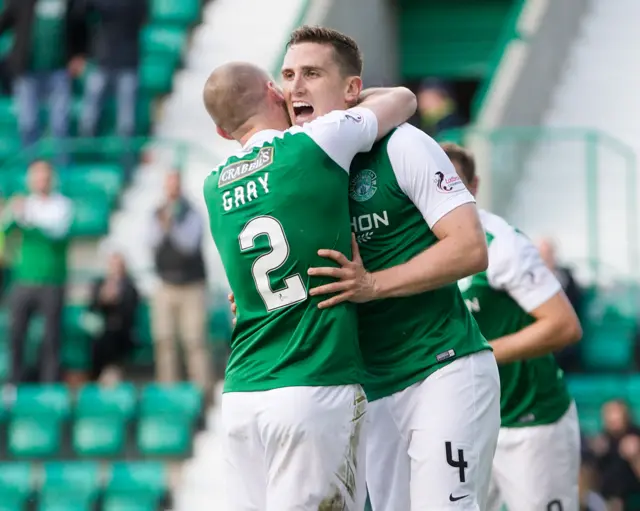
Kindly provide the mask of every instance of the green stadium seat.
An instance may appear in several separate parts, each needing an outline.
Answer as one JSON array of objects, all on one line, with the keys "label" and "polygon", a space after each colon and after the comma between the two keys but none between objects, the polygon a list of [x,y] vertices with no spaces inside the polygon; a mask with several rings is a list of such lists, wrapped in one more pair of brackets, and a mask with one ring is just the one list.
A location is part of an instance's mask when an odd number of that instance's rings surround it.
[{"label": "green stadium seat", "polygon": [[0,163],[4,163],[9,159],[13,157],[21,151],[21,142],[18,137],[4,136],[0,139]]},{"label": "green stadium seat", "polygon": [[17,133],[17,128],[16,111],[12,97],[8,96],[0,96],[0,128],[3,133]]},{"label": "green stadium seat", "polygon": [[159,498],[147,495],[112,495],[108,494],[104,499],[102,511],[157,511]]},{"label": "green stadium seat", "polygon": [[103,507],[103,511],[120,511],[125,510],[130,511],[154,511],[166,492],[167,480],[166,469],[162,463],[148,462],[117,462],[112,465],[111,476],[106,488]]},{"label": "green stadium seat", "polygon": [[122,189],[124,184],[124,170],[122,166],[117,164],[102,163],[90,164],[75,165],[71,168],[59,174],[61,192],[70,197],[80,197],[86,194],[96,195],[105,194],[111,202],[116,198]]},{"label": "green stadium seat", "polygon": [[74,198],[74,222],[70,233],[74,236],[83,237],[97,237],[106,234],[109,228],[110,206],[108,199],[103,195],[89,195]]},{"label": "green stadium seat", "polygon": [[12,457],[24,459],[36,459],[52,457],[58,455],[61,449],[62,429],[62,422],[53,415],[48,415],[44,414],[39,416],[16,418],[12,419],[9,424],[8,435],[8,451]]},{"label": "green stadium seat", "polygon": [[229,343],[231,339],[232,329],[232,320],[229,309],[226,305],[221,307],[217,307],[209,311],[209,330],[213,343]]},{"label": "green stadium seat", "polygon": [[70,408],[70,393],[64,385],[56,384],[49,385],[25,385],[18,387],[15,401],[10,411],[11,417],[8,432],[8,449],[10,454],[17,458],[31,458],[46,457],[56,455],[61,448],[62,428],[64,422],[68,416]]},{"label": "green stadium seat", "polygon": [[18,387],[15,401],[11,409],[12,415],[16,417],[46,415],[50,415],[64,420],[68,415],[70,411],[70,393],[66,386],[59,384],[50,384],[48,385],[22,385]]},{"label": "green stadium seat", "polygon": [[97,385],[90,385],[83,387],[79,394],[76,409],[76,420],[73,426],[72,441],[75,452],[81,457],[116,456],[122,453],[126,444],[126,430],[128,422],[135,415],[136,397],[135,387],[131,384],[122,384],[112,388],[102,388]]},{"label": "green stadium seat", "polygon": [[141,53],[144,55],[158,55],[178,62],[186,45],[187,34],[184,28],[178,26],[148,25],[143,30],[141,36]]},{"label": "green stadium seat", "polygon": [[137,443],[139,452],[144,456],[177,457],[183,457],[188,455],[190,451],[192,434],[193,428],[191,419],[178,416],[151,416],[141,418],[137,426]]},{"label": "green stadium seat", "polygon": [[627,401],[634,405],[640,405],[640,375],[634,374],[629,376],[627,380],[626,397]]},{"label": "green stadium seat", "polygon": [[602,371],[622,371],[631,369],[633,361],[632,353],[633,345],[632,332],[628,324],[620,322],[606,323],[587,330],[587,334],[582,343],[582,361],[586,369]]},{"label": "green stadium seat", "polygon": [[157,95],[167,94],[171,91],[173,82],[173,77],[175,69],[175,63],[167,60],[166,58],[156,55],[143,55],[139,70],[140,87],[142,91],[150,94]]},{"label": "green stadium seat", "polygon": [[185,26],[191,25],[198,21],[200,14],[201,4],[200,0],[151,0],[151,13],[150,18],[153,23],[173,23]]},{"label": "green stadium seat", "polygon": [[84,386],[79,392],[76,407],[76,415],[79,417],[117,417],[127,420],[131,419],[134,415],[137,401],[135,385],[128,383],[122,383],[114,387],[104,387],[93,384]]},{"label": "green stadium seat", "polygon": [[576,402],[578,407],[582,406],[597,407],[609,400],[624,397],[626,390],[626,376],[588,375],[568,375],[566,379],[569,391]]},{"label": "green stadium seat", "polygon": [[124,419],[120,417],[83,417],[75,420],[73,425],[72,438],[73,448],[77,455],[84,458],[107,457],[113,457],[121,455],[124,451],[126,436],[126,423]]},{"label": "green stadium seat", "polygon": [[195,420],[201,414],[203,401],[203,395],[201,390],[196,386],[188,382],[173,384],[150,384],[144,387],[141,397],[140,406],[140,413],[142,417],[163,416],[179,416],[186,419]]},{"label": "green stadium seat", "polygon": [[32,469],[29,463],[23,462],[0,463],[0,511],[13,511],[25,509],[25,505],[32,492]]},{"label": "green stadium seat", "polygon": [[38,511],[89,511],[93,509],[99,491],[99,467],[97,463],[83,462],[68,463],[60,462],[51,462],[44,465],[44,480],[40,492]]}]

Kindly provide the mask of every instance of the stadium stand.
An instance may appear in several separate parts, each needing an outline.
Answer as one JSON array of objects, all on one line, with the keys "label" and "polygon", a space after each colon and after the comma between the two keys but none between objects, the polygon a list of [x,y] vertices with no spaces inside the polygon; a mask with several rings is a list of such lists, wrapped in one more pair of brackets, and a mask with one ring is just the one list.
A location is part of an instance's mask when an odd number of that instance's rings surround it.
[{"label": "stadium stand", "polygon": [[[399,81],[414,83],[428,77],[474,85],[466,103],[475,127],[442,134],[442,139],[462,142],[476,150],[491,194],[484,201],[533,236],[552,235],[561,240],[563,255],[576,267],[585,292],[580,373],[569,375],[569,386],[578,406],[582,432],[589,437],[602,431],[601,406],[611,399],[625,399],[640,423],[640,378],[636,361],[639,305],[637,203],[636,185],[638,133],[627,112],[638,109],[637,97],[617,94],[620,82],[632,91],[640,75],[628,66],[634,61],[638,35],[633,21],[640,15],[636,1],[596,2],[587,10],[580,0],[567,2],[576,14],[570,22],[553,2],[542,13],[534,0],[403,0],[398,3],[398,33]],[[87,283],[96,276],[98,254],[103,244],[130,247],[135,276],[146,296],[152,288],[151,262],[142,244],[146,219],[162,188],[159,169],[181,168],[186,188],[202,208],[201,182],[230,144],[218,138],[201,105],[200,88],[212,68],[228,59],[250,60],[277,70],[289,30],[300,22],[323,22],[323,12],[318,1],[313,10],[305,0],[278,0],[276,9],[270,2],[247,0],[149,0],[149,17],[141,34],[140,95],[137,105],[135,151],[140,160],[133,176],[127,173],[119,155],[128,147],[115,136],[115,103],[109,100],[99,126],[99,139],[73,141],[73,165],[59,169],[59,189],[73,200],[75,208],[69,302],[64,311],[63,364],[68,373],[82,373],[88,369],[90,352],[84,321]],[[218,408],[208,409],[204,393],[189,383],[166,385],[148,382],[154,354],[147,300],[137,310],[135,351],[128,362],[131,378],[112,387],[28,384],[2,391],[0,411],[0,511],[171,510],[225,509],[220,443],[217,437]],[[21,150],[13,98],[0,95],[0,198],[25,191],[26,154]],[[230,335],[229,313],[224,298],[225,285],[215,248],[209,243],[204,247],[211,274],[212,300],[208,318],[211,344],[223,348]],[[0,382],[6,381],[10,367],[6,299],[12,276],[7,268],[0,310]],[[35,318],[26,341],[26,360],[30,366],[38,361],[43,318]],[[83,89],[92,63],[75,82],[71,134],[76,136]],[[553,62],[549,41],[561,65],[572,73],[540,72],[536,59]],[[39,156],[54,157],[58,148],[45,139],[38,146]],[[12,34],[0,36],[0,56],[12,45]],[[248,38],[238,37],[237,19],[241,17]],[[495,91],[500,91],[501,113],[495,114]],[[508,68],[519,57],[522,68]],[[512,93],[502,83],[510,78]]]}]

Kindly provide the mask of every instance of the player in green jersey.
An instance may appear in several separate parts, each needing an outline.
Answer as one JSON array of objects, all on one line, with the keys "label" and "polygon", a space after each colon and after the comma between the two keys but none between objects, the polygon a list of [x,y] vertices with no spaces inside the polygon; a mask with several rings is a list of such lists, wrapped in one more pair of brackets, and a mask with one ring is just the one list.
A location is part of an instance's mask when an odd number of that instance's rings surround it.
[{"label": "player in green jersey", "polygon": [[[579,509],[578,484],[580,453],[579,426],[575,405],[568,393],[562,373],[551,353],[579,340],[581,333],[579,322],[557,279],[544,263],[537,249],[529,239],[496,215],[480,209],[480,216],[486,235],[489,248],[489,264],[487,270],[459,281],[459,285],[467,304],[486,338],[490,340],[499,366],[501,382],[501,410],[502,424],[495,456],[488,509],[498,511],[503,503],[512,511],[566,511]],[[468,188],[475,195],[478,185],[473,156],[467,151],[453,144],[445,144],[444,148]]]},{"label": "player in green jersey", "polygon": [[[456,284],[457,280],[487,268],[487,247],[473,198],[456,174],[451,163],[437,143],[417,129],[405,123],[375,145],[369,153],[357,155],[350,171],[350,216],[360,249],[352,261],[336,247],[328,247],[319,254],[335,260],[342,267],[314,268],[309,274],[340,279],[310,291],[312,296],[328,293],[340,293],[322,302],[321,307],[338,306],[346,300],[364,303],[358,307],[359,338],[368,375],[363,383],[370,402],[368,414],[370,426],[367,442],[367,483],[374,511],[440,510],[455,506],[467,509],[484,509],[499,426],[499,380],[495,359],[463,301]],[[358,77],[361,72],[360,54],[355,43],[342,34],[320,27],[302,27],[292,34],[282,68],[283,86],[291,118],[298,126],[332,110],[350,106],[341,92],[330,85],[336,65],[345,66]]]},{"label": "player in green jersey", "polygon": [[[326,245],[350,252],[351,238],[347,195],[349,166],[357,152],[369,150],[374,142],[415,113],[416,97],[404,87],[371,93],[357,108],[329,113],[302,127],[291,128],[282,93],[263,70],[247,63],[231,63],[214,70],[204,89],[204,103],[222,136],[238,141],[242,145],[207,177],[203,188],[211,230],[239,309],[233,334],[222,402],[222,423],[230,500],[234,510],[301,511],[327,509],[361,511],[365,501],[363,423],[367,403],[359,384],[363,381],[362,362],[357,336],[356,311],[352,304],[322,311],[317,307],[319,299],[308,296],[308,289],[324,280],[306,275],[308,268],[321,263],[317,251]],[[346,100],[359,98],[361,81],[348,75],[337,75],[334,85],[342,90]]]}]

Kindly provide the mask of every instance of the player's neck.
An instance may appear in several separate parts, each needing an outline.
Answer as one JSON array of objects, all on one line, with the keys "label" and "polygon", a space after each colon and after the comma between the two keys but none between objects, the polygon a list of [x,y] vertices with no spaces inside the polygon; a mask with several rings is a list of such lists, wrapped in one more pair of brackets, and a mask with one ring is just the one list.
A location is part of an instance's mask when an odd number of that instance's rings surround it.
[{"label": "player's neck", "polygon": [[280,115],[266,116],[252,119],[250,125],[249,123],[245,124],[243,132],[237,139],[243,147],[250,140],[252,136],[259,132],[266,130],[273,130],[284,131],[290,128],[292,124],[288,123],[288,119]]}]

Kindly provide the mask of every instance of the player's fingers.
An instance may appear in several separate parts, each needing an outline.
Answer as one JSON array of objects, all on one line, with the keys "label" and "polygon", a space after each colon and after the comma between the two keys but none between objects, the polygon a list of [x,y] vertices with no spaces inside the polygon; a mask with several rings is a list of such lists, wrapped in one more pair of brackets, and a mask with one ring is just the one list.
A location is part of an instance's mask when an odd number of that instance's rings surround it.
[{"label": "player's fingers", "polygon": [[234,301],[231,305],[231,310],[234,315],[234,317],[237,313],[237,306]]},{"label": "player's fingers", "polygon": [[315,296],[345,291],[351,289],[353,285],[353,281],[340,281],[320,286],[310,289],[309,293],[311,296]]},{"label": "player's fingers", "polygon": [[234,304],[235,302],[235,298],[233,293],[232,292],[228,294],[228,299],[230,303]]},{"label": "player's fingers", "polygon": [[233,317],[232,322],[233,327],[235,327],[237,322],[237,318],[235,317]]},{"label": "player's fingers", "polygon": [[321,277],[333,277],[339,279],[343,279],[348,277],[349,273],[342,268],[330,267],[320,267],[316,268],[308,268],[308,275],[312,276]]},{"label": "player's fingers", "polygon": [[342,293],[331,298],[323,301],[318,304],[318,308],[323,309],[329,308],[349,300],[352,295],[353,294],[349,291]]},{"label": "player's fingers", "polygon": [[360,255],[358,243],[357,243],[355,234],[352,233],[352,239],[351,243],[352,249],[352,258],[353,262],[358,262],[359,264],[362,260]]},{"label": "player's fingers", "polygon": [[331,259],[335,261],[342,266],[348,265],[351,261],[343,254],[338,251],[325,249],[318,250],[318,255],[322,257]]}]

